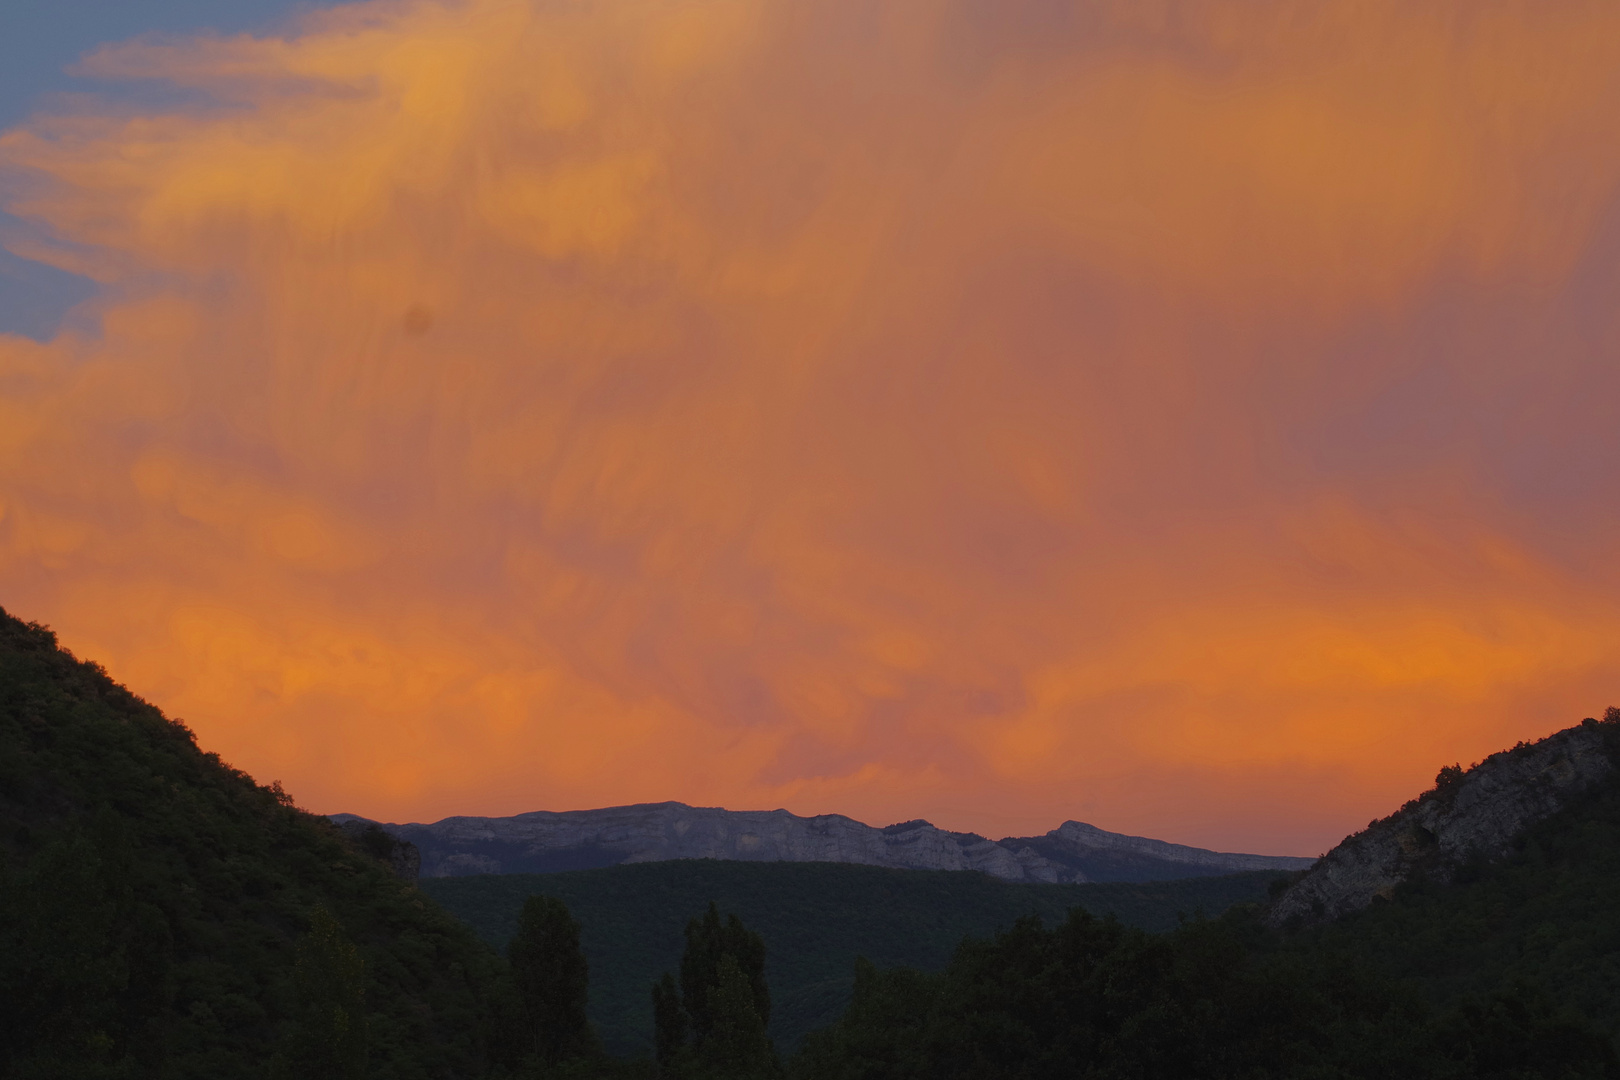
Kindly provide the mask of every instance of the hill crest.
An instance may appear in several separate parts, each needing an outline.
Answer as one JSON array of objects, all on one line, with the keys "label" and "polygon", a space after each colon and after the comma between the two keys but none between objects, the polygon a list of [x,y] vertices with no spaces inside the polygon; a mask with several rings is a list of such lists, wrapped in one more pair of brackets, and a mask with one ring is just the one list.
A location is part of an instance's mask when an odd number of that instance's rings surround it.
[{"label": "hill crest", "polygon": [[1344,839],[1275,900],[1267,918],[1276,926],[1328,922],[1390,897],[1397,886],[1419,875],[1437,883],[1449,882],[1472,859],[1496,859],[1508,853],[1514,841],[1526,828],[1553,815],[1620,771],[1620,709],[1610,708],[1602,721],[1590,718],[1538,741],[1495,753],[1468,769],[1452,766],[1440,770],[1435,787],[1405,804],[1399,811]]}]

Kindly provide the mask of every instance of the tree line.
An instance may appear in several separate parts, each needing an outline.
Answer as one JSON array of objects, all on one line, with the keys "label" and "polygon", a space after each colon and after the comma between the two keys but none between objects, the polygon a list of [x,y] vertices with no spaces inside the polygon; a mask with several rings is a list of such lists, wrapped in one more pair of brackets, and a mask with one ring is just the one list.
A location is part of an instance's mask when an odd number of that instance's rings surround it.
[{"label": "tree line", "polygon": [[[665,1080],[767,1080],[782,1076],[782,1067],[767,1030],[770,1014],[763,939],[732,914],[723,918],[713,902],[704,914],[688,921],[678,975],[666,972],[651,988],[655,1022],[654,1075]],[[492,1003],[489,1030],[493,1076],[519,1078],[646,1075],[645,1063],[615,1061],[604,1052],[587,1016],[589,968],[580,941],[581,926],[560,899],[535,894],[524,901],[516,932],[506,948],[510,979]],[[272,1079],[315,1076],[336,1080],[363,1080],[368,1074],[364,963],[331,913],[321,907],[313,914],[310,928],[298,946],[295,980],[300,998],[297,1017],[269,1066]]]},{"label": "tree line", "polygon": [[[762,938],[714,906],[688,922],[679,972],[667,972],[651,986],[656,1046],[654,1062],[616,1062],[603,1053],[587,1016],[588,971],[577,922],[560,899],[531,895],[507,950],[513,995],[507,1004],[496,1074],[520,1077],[654,1076],[666,1080],[1046,1080],[1172,1077],[1249,1078],[1341,1077],[1374,1080],[1572,1080],[1620,1077],[1611,1034],[1556,1006],[1535,985],[1520,983],[1442,1011],[1360,962],[1354,952],[1310,947],[1267,933],[1251,904],[1213,920],[1197,918],[1168,933],[1152,934],[1076,909],[1056,928],[1030,916],[989,939],[963,941],[947,969],[934,973],[856,962],[854,996],[840,1021],[812,1035],[790,1060],[781,1061],[767,1032],[771,1008]],[[305,1010],[315,1026],[298,1072],[357,1080],[364,1075],[364,1050],[347,1020],[363,1010],[344,980],[361,977],[328,923],[317,922],[299,956],[300,983],[325,996]]]}]

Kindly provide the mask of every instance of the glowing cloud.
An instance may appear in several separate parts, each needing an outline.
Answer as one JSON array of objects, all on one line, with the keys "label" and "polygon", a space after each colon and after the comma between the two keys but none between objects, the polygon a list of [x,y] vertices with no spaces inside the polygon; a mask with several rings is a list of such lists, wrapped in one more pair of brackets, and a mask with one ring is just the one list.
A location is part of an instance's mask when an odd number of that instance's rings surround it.
[{"label": "glowing cloud", "polygon": [[0,136],[12,211],[38,224],[11,246],[101,282],[79,324],[46,345],[0,337],[0,604],[48,622],[258,777],[282,779],[304,804],[403,820],[664,799],[934,821],[1002,836],[1068,818],[1224,847],[1314,852],[1425,784],[1437,766],[1562,726],[1611,702],[1620,673],[1620,430],[1604,405],[1620,398],[1620,13],[1610,4],[1187,3],[906,0],[876,6],[720,0],[377,2],[310,15],[282,37],[133,42],[87,57],[87,72],[181,85],[185,104],[143,111],[85,102]]}]

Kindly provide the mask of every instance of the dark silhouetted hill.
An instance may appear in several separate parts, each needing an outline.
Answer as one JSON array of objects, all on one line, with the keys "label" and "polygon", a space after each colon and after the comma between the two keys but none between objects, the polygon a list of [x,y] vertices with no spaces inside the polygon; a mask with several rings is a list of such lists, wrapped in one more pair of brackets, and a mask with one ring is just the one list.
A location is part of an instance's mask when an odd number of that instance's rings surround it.
[{"label": "dark silhouetted hill", "polygon": [[[1610,709],[1606,716],[1492,756],[1471,769],[1443,769],[1436,787],[1343,844],[1322,863],[1333,873],[1310,872],[1283,895],[1273,911],[1311,924],[1294,938],[1294,949],[1358,957],[1360,962],[1413,987],[1434,1004],[1447,1007],[1477,994],[1533,986],[1551,1001],[1614,1029],[1620,1019],[1620,710]],[[1343,914],[1328,920],[1298,902],[1300,898]],[[1369,878],[1380,872],[1385,878],[1368,896]]]},{"label": "dark silhouetted hill", "polygon": [[1620,712],[1603,721],[1589,719],[1582,724],[1496,754],[1466,770],[1454,765],[1441,770],[1434,788],[1417,797],[1394,814],[1343,840],[1277,899],[1268,916],[1275,925],[1325,922],[1390,898],[1399,884],[1420,878],[1433,883],[1449,881],[1466,865],[1498,859],[1516,850],[1524,830],[1582,801],[1589,792],[1612,783],[1615,776]]},{"label": "dark silhouetted hill", "polygon": [[326,819],[299,811],[278,788],[266,788],[198,747],[190,731],[59,647],[52,632],[0,615],[0,1076],[261,1078],[278,1054],[294,1062],[309,991],[295,976],[295,960],[319,909],[329,910],[363,962],[364,1016],[372,1076],[439,1078],[481,1075],[487,1063],[486,1030],[500,959],[470,931],[397,876],[389,864],[350,842]]}]

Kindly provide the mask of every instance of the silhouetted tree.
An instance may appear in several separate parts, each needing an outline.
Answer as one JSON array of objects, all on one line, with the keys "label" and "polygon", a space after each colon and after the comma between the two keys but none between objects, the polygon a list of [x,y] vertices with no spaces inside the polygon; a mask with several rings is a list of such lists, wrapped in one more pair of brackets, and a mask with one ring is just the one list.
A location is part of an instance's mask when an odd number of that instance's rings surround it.
[{"label": "silhouetted tree", "polygon": [[709,991],[708,1002],[710,1028],[697,1049],[697,1074],[709,1080],[753,1080],[774,1075],[775,1057],[764,1023],[757,1010],[750,980],[731,953],[721,955],[716,971],[716,981]]},{"label": "silhouetted tree", "polygon": [[528,1043],[539,1060],[547,1065],[593,1053],[598,1048],[587,1017],[588,966],[580,945],[580,926],[561,899],[533,895],[526,900],[520,915],[518,930],[508,946],[508,956],[521,1005]]},{"label": "silhouetted tree", "polygon": [[653,985],[652,992],[655,1027],[655,1056],[661,1071],[668,1072],[672,1067],[678,1053],[685,1044],[687,1036],[687,1019],[674,978],[667,972]]},{"label": "silhouetted tree", "polygon": [[681,962],[680,984],[685,1008],[690,1020],[694,1037],[700,1042],[707,1036],[713,1023],[713,1013],[709,998],[719,981],[718,971],[722,957],[731,955],[750,986],[755,1011],[768,1027],[771,1007],[764,974],[765,948],[761,936],[747,929],[734,913],[723,922],[716,906],[712,901],[704,917],[690,921],[685,932],[687,945]]},{"label": "silhouetted tree", "polygon": [[690,920],[685,930],[686,946],[680,965],[679,996],[675,979],[667,973],[652,989],[655,1022],[655,1044],[661,1069],[674,1076],[687,1072],[706,1078],[746,1078],[770,1076],[777,1072],[775,1052],[766,1033],[770,1012],[770,1000],[764,974],[765,948],[761,936],[748,930],[734,913],[723,920],[712,901],[704,916]]}]

